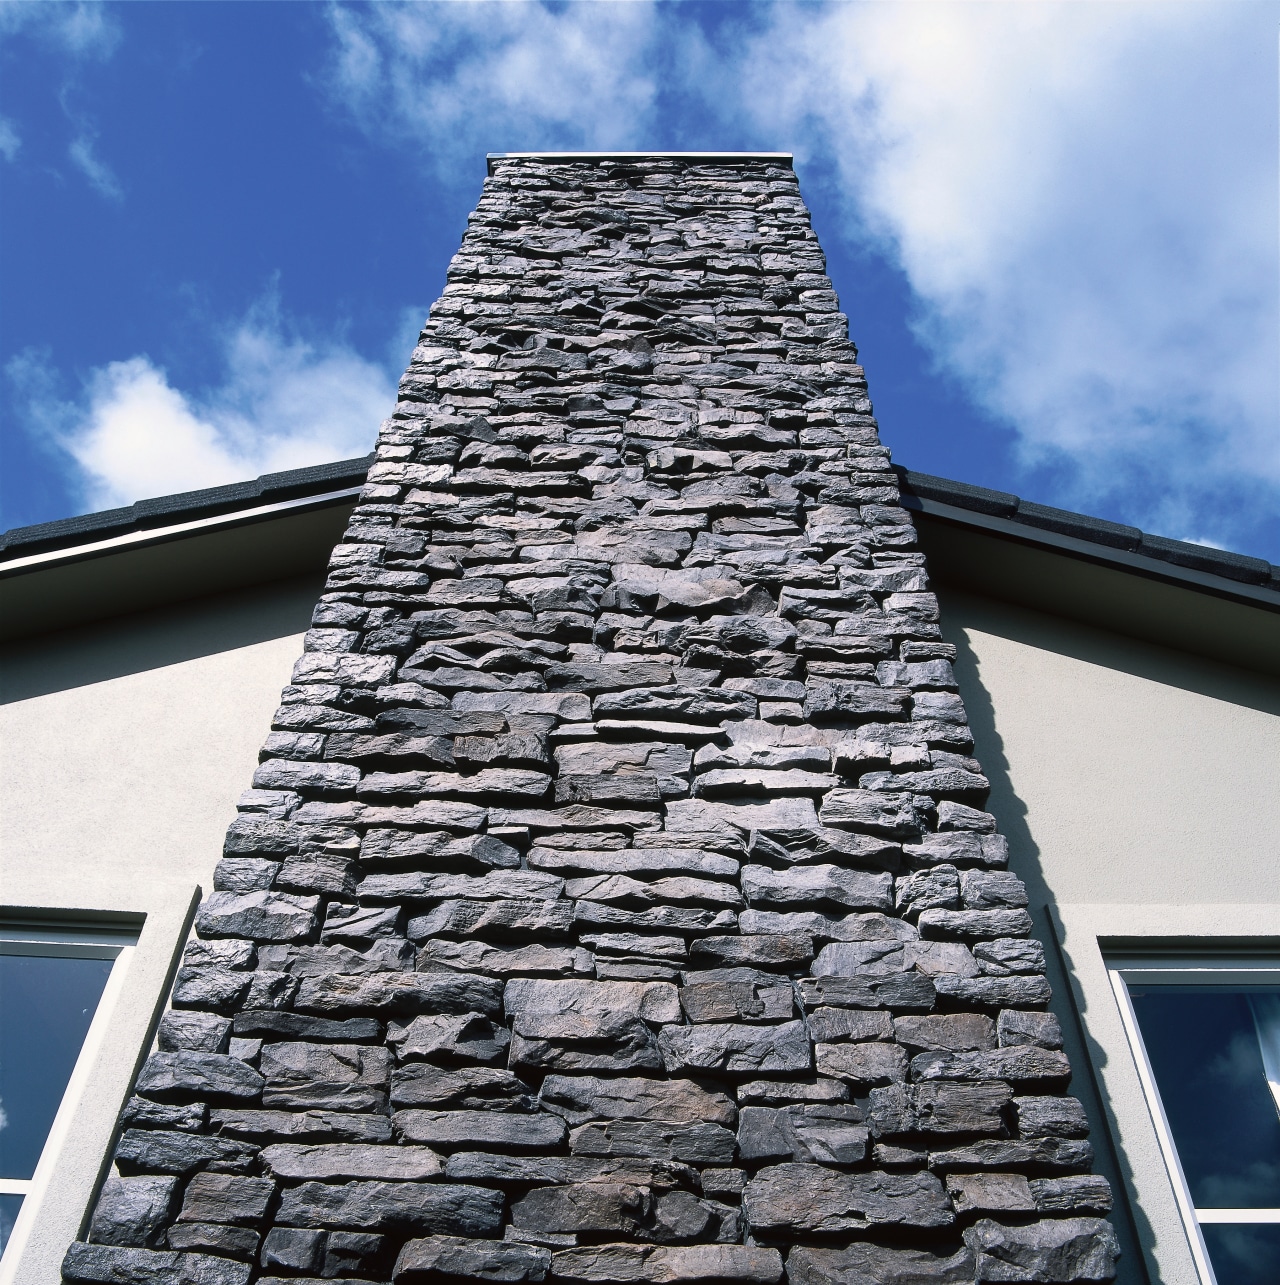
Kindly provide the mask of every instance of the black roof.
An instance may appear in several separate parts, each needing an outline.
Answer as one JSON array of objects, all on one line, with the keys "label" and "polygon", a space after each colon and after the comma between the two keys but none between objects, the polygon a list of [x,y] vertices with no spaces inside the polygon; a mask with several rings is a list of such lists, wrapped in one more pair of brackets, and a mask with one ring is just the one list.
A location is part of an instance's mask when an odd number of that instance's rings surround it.
[{"label": "black roof", "polygon": [[312,467],[263,475],[251,481],[138,501],[133,505],[30,526],[16,527],[0,534],[0,557],[26,556],[251,508],[361,487],[375,456],[371,455]]},{"label": "black roof", "polygon": [[1224,550],[1145,533],[1141,529],[1026,501],[1016,496],[895,466],[907,508],[915,508],[911,500],[930,500],[956,508],[1007,520],[1016,524],[1161,561],[1176,566],[1248,584],[1280,589],[1280,568],[1264,560]]},{"label": "black roof", "polygon": [[[375,456],[370,456],[262,476],[252,481],[140,501],[130,506],[0,532],[0,557],[26,556],[259,506],[360,487]],[[1243,583],[1280,589],[1280,568],[1263,560],[1228,551],[1153,535],[1132,527],[1026,501],[1016,496],[895,466],[907,507],[917,507],[911,501],[932,501],[965,510]]]}]

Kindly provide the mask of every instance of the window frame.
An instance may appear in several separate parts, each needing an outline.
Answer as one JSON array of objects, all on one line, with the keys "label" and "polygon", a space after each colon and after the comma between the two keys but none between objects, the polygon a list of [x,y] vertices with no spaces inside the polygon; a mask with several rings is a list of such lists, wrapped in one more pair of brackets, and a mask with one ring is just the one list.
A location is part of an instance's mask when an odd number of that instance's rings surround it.
[{"label": "window frame", "polygon": [[1206,1285],[1214,1279],[1202,1270],[1203,1241],[1197,1231],[1192,1239],[1161,1141],[1122,1003],[1111,981],[1111,963],[1214,962],[1280,958],[1280,902],[1274,889],[1261,889],[1257,904],[1051,904],[1046,907],[1053,926],[1055,987],[1067,983],[1058,999],[1071,998],[1088,1064],[1077,1067],[1077,1077],[1092,1079],[1092,1086],[1078,1085],[1083,1093],[1092,1089],[1104,1119],[1142,1264],[1121,1261],[1119,1280],[1158,1280],[1164,1285]]},{"label": "window frame", "polygon": [[125,889],[117,896],[80,900],[38,870],[21,882],[31,899],[10,899],[0,906],[0,924],[7,939],[0,949],[57,953],[119,951],[83,1045],[6,1248],[0,1259],[0,1285],[61,1285],[61,1262],[69,1244],[85,1233],[101,1182],[110,1168],[120,1115],[139,1068],[149,1050],[200,897],[198,884],[158,881]]},{"label": "window frame", "polygon": [[1193,951],[1174,954],[1164,951],[1154,954],[1113,951],[1106,953],[1109,979],[1142,1087],[1196,1268],[1206,1285],[1217,1285],[1217,1279],[1201,1229],[1205,1224],[1232,1225],[1280,1224],[1280,1207],[1251,1209],[1197,1208],[1190,1191],[1129,990],[1129,984],[1195,986],[1218,989],[1263,985],[1280,988],[1280,954],[1218,954]]},{"label": "window frame", "polygon": [[[23,1203],[11,1233],[10,1243],[18,1254],[29,1235],[50,1184],[50,1180],[107,1033],[139,936],[137,926],[28,920],[24,922],[0,921],[0,955],[46,958],[86,958],[112,960],[112,965],[30,1179],[0,1179],[0,1194],[23,1196]],[[0,1259],[10,1257],[7,1244]]]}]

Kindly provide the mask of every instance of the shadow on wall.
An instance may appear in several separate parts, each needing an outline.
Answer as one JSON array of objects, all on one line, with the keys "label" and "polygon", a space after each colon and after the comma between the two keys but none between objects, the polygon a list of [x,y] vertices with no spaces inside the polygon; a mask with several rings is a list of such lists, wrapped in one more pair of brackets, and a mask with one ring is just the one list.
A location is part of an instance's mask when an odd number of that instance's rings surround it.
[{"label": "shadow on wall", "polygon": [[312,611],[323,589],[323,577],[307,576],[282,581],[44,635],[7,645],[0,654],[0,704],[7,704],[156,669],[300,633],[308,629]]},{"label": "shadow on wall", "polygon": [[[1027,809],[1013,790],[1003,744],[996,725],[994,706],[981,682],[977,658],[962,630],[946,630],[946,638],[957,646],[956,672],[975,741],[975,751],[991,784],[989,807],[1010,845],[1010,867],[1026,884],[1036,936],[1045,944],[1046,974],[1053,989],[1052,1008],[1063,1024],[1064,1047],[1073,1068],[1072,1093],[1082,1101],[1091,1124],[1090,1138],[1096,1153],[1094,1169],[1110,1181],[1116,1201],[1112,1219],[1122,1250],[1117,1266],[1116,1285],[1151,1285],[1143,1251],[1154,1246],[1154,1237],[1142,1211],[1127,1198],[1134,1179],[1126,1160],[1114,1145],[1093,1067],[1105,1063],[1105,1052],[1087,1037],[1048,912],[1055,899],[1045,879],[1038,848],[1027,825]],[[1113,660],[1071,652],[1079,658],[1109,664]],[[948,614],[944,603],[942,617],[945,626]]]}]

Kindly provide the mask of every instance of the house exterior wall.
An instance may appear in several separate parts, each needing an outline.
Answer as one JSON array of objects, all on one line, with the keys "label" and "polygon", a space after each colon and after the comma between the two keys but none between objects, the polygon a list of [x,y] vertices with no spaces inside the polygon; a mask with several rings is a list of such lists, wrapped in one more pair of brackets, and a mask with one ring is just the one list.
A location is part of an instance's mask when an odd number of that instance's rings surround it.
[{"label": "house exterior wall", "polygon": [[1108,975],[1108,948],[1178,952],[1280,951],[1280,872],[1275,837],[1280,827],[1280,684],[1270,678],[967,592],[941,589],[943,635],[958,648],[956,673],[992,789],[990,804],[1010,842],[1010,866],[1026,884],[1038,935],[1059,947],[1050,954],[1049,977],[1057,995],[1073,1001],[1076,1021],[1066,1025],[1066,1047],[1079,1073],[1071,1086],[1097,1119],[1108,1119],[1110,1139],[1099,1141],[1099,1170],[1125,1188],[1150,1276],[1170,1285],[1195,1285],[1199,1280]]},{"label": "house exterior wall", "polygon": [[[239,794],[253,770],[262,736],[301,644],[315,590],[309,585],[228,598],[111,623],[61,639],[44,639],[5,658],[5,704],[0,707],[0,808],[5,834],[0,860],[6,902],[26,886],[58,886],[71,875],[78,886],[116,892],[136,879],[208,884]],[[192,654],[215,628],[224,631],[206,654]],[[240,616],[236,631],[228,615]]]},{"label": "house exterior wall", "polygon": [[73,922],[105,921],[138,931],[137,943],[99,1007],[100,1038],[92,1035],[59,1119],[56,1164],[37,1174],[39,1214],[24,1245],[12,1244],[0,1272],[1,1281],[57,1281],[66,1244],[76,1236],[109,1154],[116,1120],[141,1060],[201,890],[209,889],[236,798],[252,773],[262,736],[298,652],[317,590],[309,577],[117,620],[7,648],[1,665],[4,687],[0,720],[0,915],[13,922],[59,916]]}]

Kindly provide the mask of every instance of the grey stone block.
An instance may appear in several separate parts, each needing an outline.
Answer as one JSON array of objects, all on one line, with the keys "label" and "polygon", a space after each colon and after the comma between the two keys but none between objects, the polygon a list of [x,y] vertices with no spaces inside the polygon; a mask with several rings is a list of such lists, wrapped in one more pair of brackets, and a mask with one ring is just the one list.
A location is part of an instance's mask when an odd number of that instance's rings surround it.
[{"label": "grey stone block", "polygon": [[360,1231],[390,1230],[478,1237],[494,1236],[501,1231],[503,1199],[500,1193],[473,1186],[403,1182],[354,1181],[338,1185],[307,1182],[283,1192],[277,1218],[285,1226],[322,1226]]},{"label": "grey stone block", "polygon": [[296,1006],[304,1011],[362,1016],[375,1015],[410,1017],[420,1014],[478,1012],[490,1017],[501,1016],[502,983],[498,979],[463,973],[378,973],[367,975],[331,974],[305,978],[298,991]]},{"label": "grey stone block", "polygon": [[1004,1112],[1012,1097],[1012,1090],[1005,1083],[957,1084],[943,1082],[917,1085],[897,1084],[872,1089],[869,1098],[869,1123],[877,1136],[892,1136],[902,1134],[986,1134],[998,1136],[1005,1132]]},{"label": "grey stone block", "polygon": [[143,1175],[124,1177],[112,1172],[103,1184],[89,1229],[89,1239],[95,1243],[120,1246],[153,1247],[160,1245],[176,1199],[178,1180],[175,1176]]},{"label": "grey stone block", "polygon": [[224,1136],[257,1140],[281,1138],[290,1138],[309,1141],[388,1142],[391,1138],[390,1124],[385,1116],[363,1115],[344,1112],[313,1110],[294,1112],[267,1110],[218,1110],[211,1113],[211,1122]]},{"label": "grey stone block", "polygon": [[187,1186],[178,1220],[182,1222],[225,1223],[252,1226],[264,1219],[276,1188],[275,1182],[268,1178],[255,1178],[205,1172],[194,1176]]},{"label": "grey stone block", "polygon": [[452,1151],[464,1148],[482,1148],[500,1151],[531,1152],[553,1150],[564,1142],[568,1131],[562,1119],[548,1114],[531,1115],[494,1111],[434,1111],[409,1109],[398,1111],[393,1115],[393,1125],[406,1142],[424,1144],[442,1151]]},{"label": "grey stone block", "polygon": [[779,1021],[791,1018],[794,1012],[794,993],[788,980],[750,968],[716,969],[686,973],[679,995],[681,1006],[690,1022]]},{"label": "grey stone block", "polygon": [[775,1285],[782,1277],[782,1259],[776,1249],[737,1245],[703,1245],[683,1247],[649,1247],[630,1244],[604,1244],[584,1248],[563,1250],[553,1254],[553,1275],[573,1285],[630,1285],[633,1281],[651,1285],[681,1285],[685,1282],[743,1282],[752,1285]]},{"label": "grey stone block", "polygon": [[1041,1048],[1035,1045],[1021,1045],[1008,1048],[988,1049],[969,1052],[929,1052],[920,1054],[911,1060],[911,1078],[915,1081],[948,1080],[986,1081],[1000,1079],[1016,1084],[1041,1085],[1048,1083],[1066,1084],[1071,1074],[1069,1061],[1060,1051]]},{"label": "grey stone block", "polygon": [[479,1063],[491,1066],[505,1061],[510,1040],[509,1031],[477,1012],[458,1015],[435,1015],[418,1017],[404,1025],[393,1022],[388,1026],[387,1039],[401,1062],[420,1059],[446,1065]]},{"label": "grey stone block", "polygon": [[230,1103],[256,1099],[263,1088],[263,1077],[239,1059],[219,1054],[184,1051],[152,1054],[139,1074],[136,1087],[139,1093],[159,1100],[186,1101],[197,1099],[213,1103]]},{"label": "grey stone block", "polygon": [[226,1052],[232,1024],[230,1019],[211,1013],[183,1010],[171,1010],[162,1017],[157,1034],[158,1045],[161,1051],[172,1052],[187,1050],[221,1054]]},{"label": "grey stone block", "polygon": [[1093,1163],[1093,1148],[1086,1142],[1051,1137],[1025,1140],[984,1139],[946,1150],[929,1152],[929,1167],[937,1173],[956,1171],[986,1169],[1058,1173],[1087,1171]]},{"label": "grey stone block", "polygon": [[1037,1212],[1053,1214],[1108,1213],[1113,1203],[1110,1185],[1105,1177],[1094,1175],[1079,1175],[1057,1178],[1032,1179],[1029,1185]]},{"label": "grey stone block", "polygon": [[1082,1105],[1077,1098],[1061,1096],[1020,1096],[1013,1099],[1020,1134],[1025,1137],[1054,1137],[1083,1138],[1089,1133],[1089,1124]]},{"label": "grey stone block", "polygon": [[551,1269],[551,1253],[547,1249],[531,1245],[443,1236],[434,1236],[407,1242],[397,1258],[393,1273],[394,1285],[416,1285],[422,1283],[472,1279],[513,1283],[542,1282]]},{"label": "grey stone block", "polygon": [[939,1179],[928,1173],[891,1174],[880,1172],[843,1173],[812,1164],[789,1163],[765,1168],[745,1186],[742,1206],[753,1232],[776,1235],[845,1233],[883,1226],[926,1228],[947,1227],[955,1218]]},{"label": "grey stone block", "polygon": [[186,1176],[203,1169],[210,1168],[226,1172],[246,1172],[256,1153],[256,1148],[239,1141],[160,1129],[126,1129],[117,1144],[115,1159],[123,1174],[146,1173]]},{"label": "grey stone block", "polygon": [[329,1181],[345,1179],[373,1179],[387,1181],[422,1181],[439,1176],[443,1170],[439,1157],[427,1147],[396,1146],[356,1143],[299,1144],[282,1143],[265,1147],[260,1155],[261,1163],[270,1174],[279,1179]]},{"label": "grey stone block", "polygon": [[62,1264],[62,1279],[70,1285],[154,1285],[159,1280],[167,1285],[248,1285],[251,1273],[250,1265],[211,1255],[74,1243],[69,1246]]},{"label": "grey stone block", "polygon": [[310,939],[317,930],[318,897],[295,896],[285,893],[260,890],[246,893],[212,892],[205,897],[197,913],[196,928],[204,936],[233,936],[261,942],[287,942]]},{"label": "grey stone block", "polygon": [[321,1230],[276,1227],[268,1231],[263,1242],[259,1259],[261,1266],[266,1269],[279,1268],[289,1272],[308,1273],[318,1273],[323,1265],[326,1233]]},{"label": "grey stone block", "polygon": [[784,871],[776,871],[764,866],[750,865],[742,867],[742,890],[753,907],[840,906],[848,909],[884,911],[892,908],[893,876],[883,872],[876,873],[848,870],[832,865],[819,864],[792,867]]},{"label": "grey stone block", "polygon": [[737,1113],[731,1099],[722,1093],[708,1090],[686,1079],[663,1080],[633,1077],[608,1078],[550,1075],[543,1082],[538,1100],[544,1108],[561,1116],[572,1126],[598,1120],[634,1119],[673,1124],[711,1123],[731,1127],[736,1125]]},{"label": "grey stone block", "polygon": [[866,1157],[869,1133],[858,1107],[850,1105],[798,1105],[779,1108],[745,1106],[740,1109],[738,1137],[740,1159],[744,1161],[781,1160],[839,1165],[857,1164]]},{"label": "grey stone block", "polygon": [[167,1238],[170,1248],[188,1253],[211,1254],[250,1262],[256,1257],[261,1237],[259,1231],[251,1227],[195,1222],[179,1222],[170,1227]]},{"label": "grey stone block", "polygon": [[797,1246],[787,1256],[787,1277],[791,1285],[972,1285],[974,1278],[974,1256],[967,1247],[952,1255],[935,1254],[926,1250],[893,1248],[869,1243],[854,1243],[843,1249]]},{"label": "grey stone block", "polygon": [[663,1027],[658,1038],[662,1059],[669,1073],[718,1071],[734,1075],[758,1075],[762,1073],[797,1073],[809,1070],[812,1065],[811,1048],[803,1021],[793,1021],[776,1025],[716,1024]]},{"label": "grey stone block", "polygon": [[259,1062],[264,1079],[262,1098],[264,1107],[279,1108],[366,1111],[385,1110],[390,1077],[391,1055],[385,1048],[354,1044],[318,1044],[284,1041],[265,1046]]},{"label": "grey stone block", "polygon": [[987,1213],[1001,1213],[1016,1214],[1034,1212],[1037,1206],[1027,1179],[1021,1174],[991,1172],[973,1173],[949,1173],[945,1179],[947,1192],[958,1214]]},{"label": "grey stone block", "polygon": [[975,1254],[976,1278],[979,1282],[1012,1282],[1051,1281],[1071,1285],[1075,1282],[1109,1280],[1114,1278],[1119,1246],[1115,1233],[1108,1223],[1095,1217],[1043,1220],[1029,1225],[1007,1226],[989,1219],[981,1220],[964,1233],[965,1242]]},{"label": "grey stone block", "polygon": [[857,1093],[874,1087],[901,1082],[907,1078],[907,1054],[900,1046],[891,1042],[867,1041],[841,1044],[817,1044],[814,1049],[816,1068],[819,1074],[844,1081]]},{"label": "grey stone block", "polygon": [[477,1152],[460,1152],[448,1157],[444,1174],[451,1181],[522,1187],[541,1184],[570,1185],[584,1182],[609,1181],[664,1190],[680,1188],[693,1190],[698,1186],[698,1173],[687,1164],[660,1157],[596,1157],[588,1154],[564,1156],[549,1155],[531,1156]]},{"label": "grey stone block", "polygon": [[734,1134],[723,1126],[715,1124],[673,1124],[650,1121],[617,1120],[604,1123],[587,1124],[574,1129],[569,1138],[574,1156],[595,1156],[608,1158],[633,1157],[672,1160],[699,1165],[726,1165],[734,1162],[737,1148]]},{"label": "grey stone block", "polygon": [[948,1052],[964,1052],[995,1047],[996,1040],[996,1025],[987,1015],[970,1013],[910,1015],[893,1019],[893,1035],[898,1042],[913,1050]]},{"label": "grey stone block", "polygon": [[799,933],[773,934],[774,933],[734,936],[707,936],[694,941],[690,949],[691,962],[727,967],[750,967],[791,972],[804,967],[813,957],[813,943],[810,935]]},{"label": "grey stone block", "polygon": [[413,1106],[487,1108],[530,1111],[534,1106],[534,1090],[507,1068],[465,1067],[445,1072],[432,1065],[412,1063],[396,1069],[392,1082],[392,1103],[397,1106]]},{"label": "grey stone block", "polygon": [[1062,1045],[1062,1032],[1057,1018],[1051,1013],[1007,1009],[1000,1012],[997,1021],[998,1042],[1002,1048],[1033,1044],[1048,1049],[1060,1049]]}]

